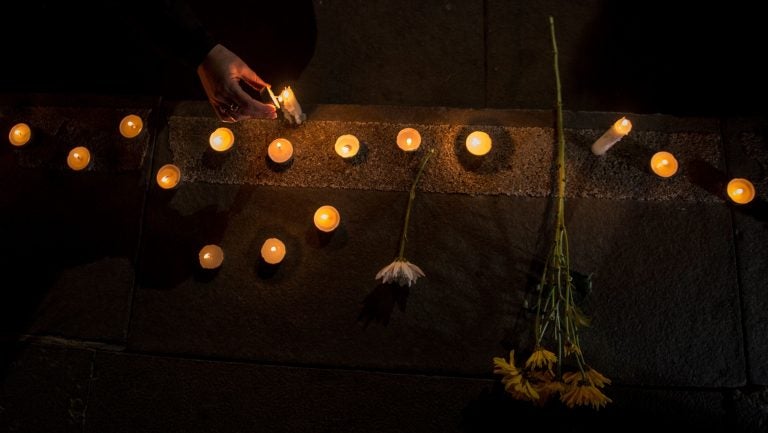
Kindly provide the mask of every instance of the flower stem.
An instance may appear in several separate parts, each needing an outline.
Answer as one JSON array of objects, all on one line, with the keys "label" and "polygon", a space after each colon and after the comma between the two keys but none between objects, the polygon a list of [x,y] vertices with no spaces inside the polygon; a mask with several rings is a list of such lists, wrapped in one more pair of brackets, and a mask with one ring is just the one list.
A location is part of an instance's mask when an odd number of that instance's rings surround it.
[{"label": "flower stem", "polygon": [[565,160],[565,144],[563,122],[561,87],[558,59],[558,51],[555,33],[554,19],[551,15],[549,19],[554,61],[554,68],[556,83],[556,101],[557,121],[556,121],[558,148],[558,230],[564,229],[564,209],[566,181]]},{"label": "flower stem", "polygon": [[405,260],[404,255],[405,246],[407,239],[407,233],[410,217],[413,202],[415,198],[417,185],[421,177],[427,162],[434,152],[434,149],[430,149],[423,157],[418,171],[410,190],[409,200],[406,211],[402,233],[397,260]]}]

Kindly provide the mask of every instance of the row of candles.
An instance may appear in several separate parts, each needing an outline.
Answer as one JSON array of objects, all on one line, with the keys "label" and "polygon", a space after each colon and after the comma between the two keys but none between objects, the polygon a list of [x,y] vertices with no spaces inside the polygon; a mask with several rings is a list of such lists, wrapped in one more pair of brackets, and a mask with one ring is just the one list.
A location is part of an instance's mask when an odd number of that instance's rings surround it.
[{"label": "row of candles", "polygon": [[[632,126],[631,121],[623,117],[613,124],[591,147],[593,153],[599,156],[603,155],[615,144],[631,132]],[[747,179],[735,178],[728,183],[726,190],[731,200],[739,205],[751,202],[755,196],[755,186]],[[659,151],[651,157],[650,168],[657,175],[664,178],[672,177],[678,170],[678,162],[671,152]],[[484,131],[474,131],[468,135],[465,144],[468,152],[477,156],[482,156],[490,152],[492,145],[492,138]],[[293,156],[293,145],[288,139],[278,138],[268,145],[268,156],[274,163],[283,164],[291,160]],[[233,147],[235,140],[234,133],[228,128],[222,127],[217,129],[209,136],[209,144],[214,151],[225,152]],[[421,137],[418,131],[412,128],[405,128],[398,133],[396,140],[397,146],[405,152],[412,152],[418,149],[421,143]],[[343,158],[352,158],[359,152],[360,142],[353,134],[339,136],[334,147],[337,154]],[[135,138],[143,131],[143,121],[139,115],[131,114],[124,117],[119,123],[119,133],[126,138]],[[172,164],[164,165],[158,172],[157,183],[161,188],[168,189],[176,187],[181,179],[180,169]],[[71,149],[67,157],[67,163],[70,168],[77,171],[85,169],[91,164],[90,151],[85,147],[79,146]],[[20,123],[13,126],[9,133],[9,140],[11,144],[18,147],[26,145],[32,139],[32,131],[28,124]]]}]

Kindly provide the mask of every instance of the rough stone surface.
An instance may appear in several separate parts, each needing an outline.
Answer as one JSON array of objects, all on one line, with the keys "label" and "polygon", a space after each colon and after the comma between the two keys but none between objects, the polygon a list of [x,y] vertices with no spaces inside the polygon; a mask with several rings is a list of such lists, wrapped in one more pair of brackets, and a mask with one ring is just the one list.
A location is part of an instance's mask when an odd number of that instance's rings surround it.
[{"label": "rough stone surface", "polygon": [[92,352],[88,351],[36,345],[11,345],[5,344],[0,347],[0,430],[7,432],[82,432],[87,407],[88,385],[91,368]]},{"label": "rough stone surface", "polygon": [[[553,163],[554,137],[552,128],[459,124],[429,124],[311,120],[297,129],[272,121],[254,121],[232,126],[236,139],[234,148],[228,154],[217,154],[207,146],[208,135],[219,125],[213,118],[175,116],[170,119],[170,140],[173,161],[182,169],[185,180],[223,183],[387,190],[408,190],[420,158],[428,147],[437,149],[437,153],[425,172],[421,187],[426,191],[447,193],[496,194],[542,197],[550,194]],[[669,131],[661,122],[642,119],[641,123],[661,130],[635,130],[601,158],[590,152],[591,144],[605,131],[590,129],[567,130],[569,181],[569,196],[646,200],[720,201],[709,189],[710,172],[723,172],[722,144],[718,132]],[[661,179],[650,171],[649,162],[653,152],[666,149],[676,155],[682,167],[679,174],[669,179]],[[282,166],[276,166],[267,158],[267,146],[279,136],[290,140],[294,146],[294,160]],[[494,146],[488,155],[479,157],[469,154],[464,145],[467,135],[475,130],[487,131],[492,138]],[[396,147],[395,141],[398,131],[406,127],[416,127],[422,135],[423,144],[417,153],[407,154]],[[361,152],[349,161],[339,157],[333,149],[336,139],[343,134],[353,134],[361,140]],[[416,119],[425,117],[417,112]]]},{"label": "rough stone surface", "polygon": [[[14,124],[21,122],[27,123],[32,130],[32,140],[24,146],[16,149],[15,156],[20,167],[27,168],[39,167],[64,171],[69,171],[66,161],[69,150],[80,145],[88,148],[91,153],[91,165],[90,170],[100,172],[118,172],[139,170],[143,165],[149,149],[150,135],[147,131],[148,127],[150,110],[145,108],[130,110],[125,108],[32,106],[30,107],[10,107],[0,108],[0,125],[3,131],[9,131]],[[129,114],[135,114],[143,118],[146,126],[140,135],[132,139],[124,138],[119,132],[119,124],[122,118]]]},{"label": "rough stone surface", "polygon": [[748,178],[756,188],[756,197],[753,202],[746,205],[731,204],[735,231],[736,251],[739,262],[739,272],[743,298],[744,322],[749,368],[749,374],[751,382],[768,385],[768,297],[766,297],[766,275],[768,275],[768,145],[766,141],[766,120],[743,120],[733,119],[727,123],[726,136],[728,147],[728,163],[730,177]]},{"label": "rough stone surface", "polygon": [[[149,133],[145,133],[134,142],[124,142],[117,132],[117,126],[126,109],[46,107],[3,111],[2,123],[6,131],[17,121],[25,119],[34,129],[33,141],[18,150],[7,144],[0,147],[0,184],[4,185],[0,198],[0,232],[5,243],[14,247],[0,250],[0,270],[5,279],[0,306],[0,335],[14,335],[32,333],[101,340],[124,340],[126,335],[134,278],[133,266],[138,244],[139,227],[144,197],[144,175],[142,169],[149,144]],[[97,155],[94,169],[83,172],[74,172],[66,167],[65,156],[71,142],[92,146]]]},{"label": "rough stone surface", "polygon": [[740,431],[754,433],[764,432],[768,426],[768,390],[764,387],[760,388],[734,391],[730,397],[730,406],[729,410],[731,419],[735,421],[733,427]]},{"label": "rough stone surface", "polygon": [[447,3],[441,0],[429,0],[406,5],[395,2],[372,2],[363,7],[351,0],[335,1],[315,0],[318,33],[315,55],[298,83],[293,86],[301,96],[299,100],[314,103],[384,104],[438,106],[484,106],[484,50],[483,3],[479,0]]},{"label": "rough stone surface", "polygon": [[253,430],[275,432],[319,432],[323,431],[368,432],[454,432],[459,430],[464,405],[492,383],[487,380],[399,375],[354,371],[292,368],[121,355],[99,354],[96,360],[94,387],[85,432],[165,432],[174,431],[197,432]]}]

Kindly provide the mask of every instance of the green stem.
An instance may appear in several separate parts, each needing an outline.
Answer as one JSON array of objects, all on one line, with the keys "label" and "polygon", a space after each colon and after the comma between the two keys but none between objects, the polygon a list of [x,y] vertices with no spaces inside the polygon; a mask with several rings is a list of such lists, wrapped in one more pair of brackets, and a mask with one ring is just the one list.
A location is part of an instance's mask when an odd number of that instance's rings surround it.
[{"label": "green stem", "polygon": [[416,193],[416,188],[427,162],[434,152],[434,149],[430,149],[425,155],[422,160],[417,174],[410,189],[410,194],[405,216],[404,224],[401,238],[397,260],[403,261],[405,260],[404,255],[405,246],[407,239],[407,233],[410,217],[412,206]]},{"label": "green stem", "polygon": [[565,144],[563,122],[561,84],[558,61],[558,53],[554,23],[554,19],[551,15],[549,19],[554,58],[554,67],[556,83],[556,101],[557,121],[556,126],[557,130],[558,150],[558,230],[564,230],[564,217],[565,195],[566,178],[565,163]]}]

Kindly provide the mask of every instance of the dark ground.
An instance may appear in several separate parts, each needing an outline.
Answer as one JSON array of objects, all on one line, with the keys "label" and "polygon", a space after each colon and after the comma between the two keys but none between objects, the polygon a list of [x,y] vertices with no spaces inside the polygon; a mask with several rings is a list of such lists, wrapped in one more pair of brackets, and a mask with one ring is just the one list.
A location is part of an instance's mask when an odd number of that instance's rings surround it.
[{"label": "dark ground", "polygon": [[[27,16],[34,30],[2,26],[6,58],[20,61],[3,69],[0,131],[24,120],[35,128],[35,141],[24,148],[0,147],[0,276],[0,431],[25,432],[323,432],[488,432],[537,425],[545,431],[645,431],[679,427],[688,431],[764,432],[768,426],[768,297],[764,288],[768,266],[768,149],[766,139],[764,67],[760,66],[764,30],[760,15],[746,7],[702,5],[676,12],[660,2],[571,1],[369,2],[316,0],[317,40],[305,43],[281,12],[230,2],[202,15],[224,37],[247,45],[274,22],[282,36],[269,55],[247,54],[267,80],[291,82],[310,119],[300,129],[267,120],[235,124],[236,146],[224,156],[206,150],[207,133],[219,125],[206,102],[172,102],[203,98],[193,69],[158,51],[130,50],[130,61],[109,51],[111,36],[149,47],[145,34],[119,30],[117,22],[97,21],[78,27],[76,4],[41,9],[38,3],[14,6],[9,16]],[[593,275],[594,286],[582,305],[595,322],[581,335],[590,363],[615,381],[606,392],[615,402],[600,412],[533,407],[509,399],[492,373],[491,358],[525,346],[529,321],[522,303],[548,246],[553,135],[551,54],[546,15],[557,19],[566,112],[569,180],[568,222],[574,268]],[[391,141],[403,126],[417,127],[437,155],[425,173],[414,211],[407,253],[428,275],[409,290],[376,284],[373,275],[394,257],[410,178],[420,155],[403,155]],[[633,118],[634,131],[601,159],[590,154],[589,145],[621,114]],[[723,196],[725,181],[734,176],[751,178],[759,193],[754,203],[736,207]],[[293,140],[297,154],[287,170],[265,164],[266,144],[278,135]],[[661,148],[673,152],[682,164],[679,175],[663,181],[648,172],[647,157]],[[494,136],[494,150],[482,160],[468,158],[460,146],[464,136],[476,128]],[[324,237],[310,226],[313,210],[331,203],[343,214],[341,227]],[[63,167],[63,156],[75,142],[94,151],[93,169],[76,174]],[[290,253],[277,269],[257,260],[262,240],[280,236]],[[161,192],[153,182],[155,170],[169,161],[180,166],[185,180],[179,189]],[[364,145],[360,158],[344,162],[329,150],[341,133],[355,133]],[[227,256],[221,270],[203,273],[195,264],[199,247],[219,243]],[[117,121],[129,112],[147,119],[147,131],[133,141],[116,136]],[[85,37],[97,53],[65,48]],[[222,9],[240,24],[223,26]],[[297,82],[291,76],[315,52]],[[31,41],[29,32],[44,34],[43,43]]]}]

